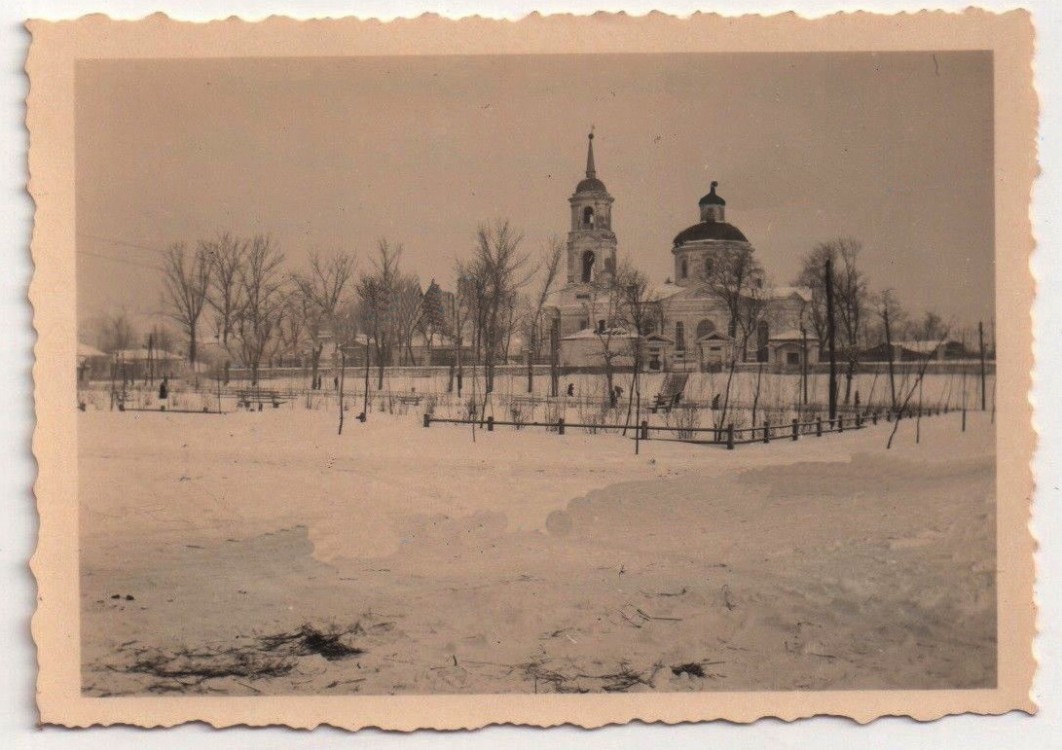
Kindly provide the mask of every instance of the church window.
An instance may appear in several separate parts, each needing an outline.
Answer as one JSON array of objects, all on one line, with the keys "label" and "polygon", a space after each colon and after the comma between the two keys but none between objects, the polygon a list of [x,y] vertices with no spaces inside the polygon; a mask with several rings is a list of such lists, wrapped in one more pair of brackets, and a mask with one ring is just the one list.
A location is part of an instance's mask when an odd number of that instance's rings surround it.
[{"label": "church window", "polygon": [[715,326],[714,322],[708,319],[703,319],[698,323],[696,331],[696,338],[698,341],[708,335],[715,331]]},{"label": "church window", "polygon": [[606,329],[606,320],[598,320],[597,325],[597,332],[600,334],[604,334]]},{"label": "church window", "polygon": [[682,258],[680,265],[680,278],[685,279],[688,277],[688,262],[686,258]]},{"label": "church window", "polygon": [[704,271],[705,277],[710,277],[714,269],[714,259],[710,256],[705,258]]},{"label": "church window", "polygon": [[588,206],[583,210],[583,225],[586,227],[593,228],[595,220],[594,211],[592,207]]},{"label": "church window", "polygon": [[583,283],[589,283],[592,279],[592,271],[595,260],[595,256],[594,251],[588,250],[583,254],[582,265],[582,276],[581,278]]},{"label": "church window", "polygon": [[757,324],[757,362],[764,363],[768,362],[769,340],[769,327],[767,321],[761,321]]},{"label": "church window", "polygon": [[684,332],[684,324],[681,322],[675,322],[675,347],[676,351],[685,351],[686,348]]}]

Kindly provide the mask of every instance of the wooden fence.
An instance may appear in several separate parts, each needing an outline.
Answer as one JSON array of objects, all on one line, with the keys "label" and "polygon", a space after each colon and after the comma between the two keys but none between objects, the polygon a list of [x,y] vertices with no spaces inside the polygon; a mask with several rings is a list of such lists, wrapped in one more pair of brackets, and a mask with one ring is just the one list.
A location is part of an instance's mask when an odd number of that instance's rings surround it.
[{"label": "wooden fence", "polygon": [[738,445],[758,443],[768,444],[774,440],[796,441],[805,436],[821,437],[826,434],[864,429],[868,426],[900,419],[929,417],[947,413],[947,409],[913,409],[900,412],[874,412],[849,416],[842,414],[831,420],[819,417],[809,421],[794,419],[789,423],[771,425],[768,421],[757,427],[735,428],[733,422],[724,427],[688,427],[672,425],[655,426],[642,419],[639,425],[583,423],[569,423],[562,416],[553,422],[531,421],[527,422],[495,420],[492,415],[481,419],[436,418],[426,412],[423,416],[423,427],[428,428],[435,423],[477,425],[489,432],[498,426],[511,426],[519,429],[529,427],[542,427],[563,436],[567,428],[587,429],[593,432],[601,430],[632,431],[642,441],[650,440],[650,433],[675,432],[674,438],[655,438],[691,443],[724,446],[731,451]]}]

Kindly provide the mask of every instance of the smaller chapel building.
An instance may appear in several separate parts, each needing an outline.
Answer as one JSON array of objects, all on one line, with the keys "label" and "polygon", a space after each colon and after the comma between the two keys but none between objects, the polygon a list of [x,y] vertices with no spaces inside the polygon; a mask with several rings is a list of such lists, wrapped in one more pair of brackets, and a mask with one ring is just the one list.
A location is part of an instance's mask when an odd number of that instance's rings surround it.
[{"label": "smaller chapel building", "polygon": [[[649,371],[707,371],[721,369],[735,359],[740,363],[763,363],[775,371],[795,370],[818,360],[819,346],[809,321],[810,290],[797,287],[766,288],[766,311],[752,336],[737,336],[727,307],[707,284],[714,265],[741,253],[753,254],[756,250],[741,230],[726,221],[726,201],[717,193],[718,183],[712,181],[709,192],[699,202],[699,222],[679,232],[671,243],[675,279],[650,288],[647,303],[657,307],[656,315],[643,315],[645,330],[637,331],[614,315],[611,289],[617,269],[617,237],[612,228],[613,198],[596,173],[592,132],[589,136],[586,172],[570,198],[570,228],[567,239],[566,284],[551,296],[545,311],[551,322],[558,364],[565,369],[595,369],[603,366],[606,356],[614,367],[632,367],[636,347],[640,347],[640,366]],[[765,279],[751,279],[752,288],[765,285]]]}]

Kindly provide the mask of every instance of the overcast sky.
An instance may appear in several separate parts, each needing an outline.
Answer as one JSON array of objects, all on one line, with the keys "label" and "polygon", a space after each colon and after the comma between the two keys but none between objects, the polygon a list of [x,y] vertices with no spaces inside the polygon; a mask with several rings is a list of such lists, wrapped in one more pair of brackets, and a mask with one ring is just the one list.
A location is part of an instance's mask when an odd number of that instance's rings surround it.
[{"label": "overcast sky", "polygon": [[962,324],[993,316],[992,64],[989,53],[632,55],[81,62],[77,74],[77,202],[79,315],[94,315],[119,307],[142,314],[161,308],[160,259],[171,242],[208,238],[220,231],[271,234],[295,269],[312,249],[356,251],[365,267],[379,237],[404,244],[404,268],[450,288],[454,260],[469,251],[477,224],[500,216],[513,220],[533,252],[569,227],[568,198],[585,169],[586,132],[594,124],[597,173],[614,197],[613,224],[621,250],[657,282],[672,274],[671,241],[675,234],[699,219],[697,203],[714,179],[727,203],[727,219],[746,234],[776,284],[791,282],[801,256],[816,243],[837,236],[853,236],[864,243],[863,265],[874,288],[892,287],[910,309],[932,308]]}]

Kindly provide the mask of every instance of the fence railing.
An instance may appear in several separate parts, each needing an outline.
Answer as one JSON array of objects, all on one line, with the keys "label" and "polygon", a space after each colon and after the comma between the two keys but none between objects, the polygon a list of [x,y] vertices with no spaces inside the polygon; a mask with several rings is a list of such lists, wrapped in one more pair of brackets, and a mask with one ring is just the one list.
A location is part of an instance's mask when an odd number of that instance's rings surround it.
[{"label": "fence railing", "polygon": [[491,433],[497,426],[510,426],[518,428],[541,427],[564,436],[566,429],[611,430],[636,432],[640,440],[650,440],[651,433],[675,432],[676,437],[670,439],[685,442],[724,446],[731,451],[738,445],[786,440],[795,441],[807,436],[821,437],[826,434],[864,429],[881,421],[892,422],[899,419],[929,417],[947,413],[947,409],[910,409],[901,411],[873,412],[867,415],[857,414],[853,416],[839,415],[834,419],[817,418],[809,421],[794,419],[790,423],[773,424],[766,422],[759,426],[737,428],[733,423],[724,426],[702,427],[667,425],[650,425],[646,419],[637,424],[612,424],[567,422],[562,416],[553,421],[517,421],[497,420],[492,416],[474,419],[437,418],[427,412],[423,416],[423,427],[427,428],[436,423],[478,426]]},{"label": "fence railing", "polygon": [[[652,432],[674,432],[676,437],[665,440],[725,446],[732,451],[735,446],[784,440],[795,441],[807,436],[821,438],[825,434],[863,429],[884,422],[889,423],[905,419],[916,419],[948,413],[946,408],[875,411],[851,415],[839,414],[832,420],[819,416],[809,421],[793,420],[788,423],[771,425],[768,421],[757,427],[735,427],[733,423],[722,427],[689,427],[677,425],[651,425],[645,419],[638,424],[610,424],[566,422],[562,416],[551,422],[495,420],[493,416],[486,416],[481,419],[455,419],[424,414],[424,428],[435,424],[476,425],[492,433],[495,427],[544,427],[563,436],[566,429],[617,430],[636,432],[638,440],[649,440]],[[965,410],[963,410],[963,424],[965,424]],[[695,436],[706,436],[702,440]]]}]

